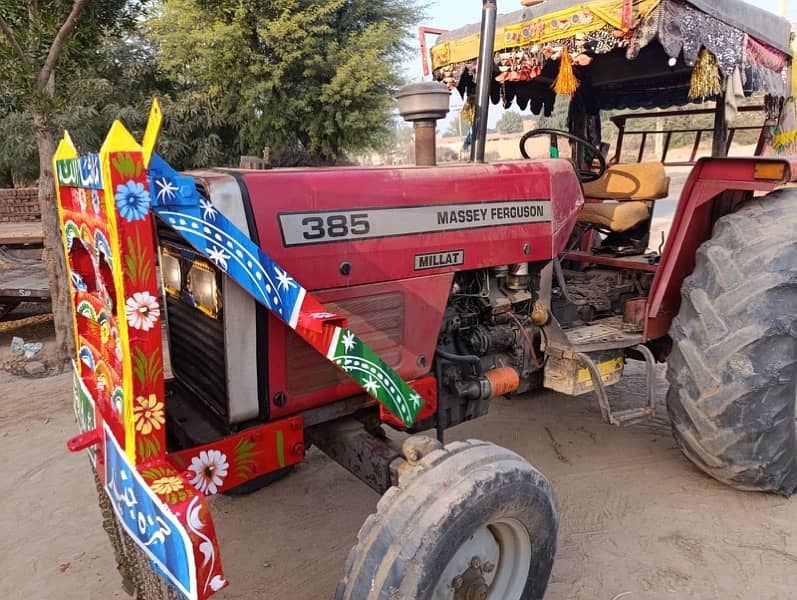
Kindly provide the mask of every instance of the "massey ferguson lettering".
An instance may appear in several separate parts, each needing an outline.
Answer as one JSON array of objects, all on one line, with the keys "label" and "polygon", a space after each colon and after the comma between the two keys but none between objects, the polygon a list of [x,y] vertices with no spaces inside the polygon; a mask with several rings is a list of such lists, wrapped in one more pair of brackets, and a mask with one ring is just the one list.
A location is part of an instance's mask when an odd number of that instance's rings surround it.
[{"label": "massey ferguson lettering", "polygon": [[410,206],[393,208],[366,208],[336,211],[283,213],[277,215],[285,246],[290,246],[361,240],[442,232],[449,231],[550,222],[550,202],[546,200],[512,200],[497,202],[476,202],[441,205]]},{"label": "massey ferguson lettering", "polygon": [[488,214],[491,221],[513,219],[534,218],[544,216],[544,208],[536,206],[520,205],[518,206],[485,208],[477,209],[444,210],[437,213],[437,220],[438,224],[443,225],[454,223],[466,224],[485,221],[488,221]]}]

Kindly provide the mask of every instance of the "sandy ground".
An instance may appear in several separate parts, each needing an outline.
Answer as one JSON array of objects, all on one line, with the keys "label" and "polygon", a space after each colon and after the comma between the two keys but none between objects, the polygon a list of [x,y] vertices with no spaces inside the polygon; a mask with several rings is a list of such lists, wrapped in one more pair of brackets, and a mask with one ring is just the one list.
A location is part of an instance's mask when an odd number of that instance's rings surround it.
[{"label": "sandy ground", "polygon": [[[546,600],[722,599],[777,600],[794,598],[797,587],[797,500],[733,491],[698,473],[674,446],[664,412],[650,422],[622,429],[602,424],[593,395],[576,398],[545,392],[517,399],[497,401],[488,417],[451,430],[450,439],[480,437],[518,451],[553,481],[561,510],[560,548]],[[67,453],[63,442],[75,432],[71,410],[69,374],[27,380],[4,372],[0,374],[0,425],[6,473],[0,480],[0,598],[43,600],[53,598],[71,600],[127,598],[118,585],[110,546],[103,531],[87,457]],[[312,600],[331,597],[348,551],[363,520],[375,507],[377,495],[319,452],[313,451],[289,478],[246,498],[215,497],[211,501],[226,572],[233,585],[216,596],[220,599]],[[637,402],[645,381],[640,369],[630,366],[628,377],[611,392],[620,402]],[[667,385],[661,380],[657,388],[661,399]]]}]

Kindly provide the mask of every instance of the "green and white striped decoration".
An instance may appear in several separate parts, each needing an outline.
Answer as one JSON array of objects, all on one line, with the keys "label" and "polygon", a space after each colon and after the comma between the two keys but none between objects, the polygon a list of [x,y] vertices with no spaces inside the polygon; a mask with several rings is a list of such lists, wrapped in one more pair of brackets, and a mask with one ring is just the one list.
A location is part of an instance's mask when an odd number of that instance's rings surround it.
[{"label": "green and white striped decoration", "polygon": [[370,348],[350,330],[337,327],[329,347],[327,358],[334,363],[362,386],[364,390],[384,405],[407,424],[411,424],[423,405],[423,399]]}]

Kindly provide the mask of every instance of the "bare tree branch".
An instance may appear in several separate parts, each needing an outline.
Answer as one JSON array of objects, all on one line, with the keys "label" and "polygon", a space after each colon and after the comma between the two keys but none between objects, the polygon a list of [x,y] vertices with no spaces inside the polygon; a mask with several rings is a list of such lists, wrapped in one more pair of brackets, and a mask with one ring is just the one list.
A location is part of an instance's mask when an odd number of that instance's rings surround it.
[{"label": "bare tree branch", "polygon": [[25,0],[28,8],[28,21],[29,35],[32,37],[37,24],[39,20],[38,4],[37,0]]},{"label": "bare tree branch", "polygon": [[0,16],[0,28],[14,51],[23,63],[29,66],[30,64],[28,59],[17,41],[11,28],[2,16]]},{"label": "bare tree branch", "polygon": [[64,44],[69,35],[76,25],[81,13],[85,7],[88,0],[74,0],[72,9],[69,15],[60,28],[50,48],[44,65],[37,79],[37,84],[40,89],[45,89],[57,63]]}]

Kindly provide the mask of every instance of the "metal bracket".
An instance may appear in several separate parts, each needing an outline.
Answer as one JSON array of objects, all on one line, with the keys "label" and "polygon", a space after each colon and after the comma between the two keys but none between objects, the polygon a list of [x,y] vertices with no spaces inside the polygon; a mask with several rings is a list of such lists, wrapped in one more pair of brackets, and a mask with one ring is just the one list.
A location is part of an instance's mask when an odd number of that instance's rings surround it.
[{"label": "metal bracket", "polygon": [[640,353],[644,357],[646,364],[646,404],[641,407],[619,411],[613,411],[598,368],[589,356],[581,352],[574,354],[585,366],[590,374],[597,397],[603,420],[608,423],[618,426],[627,425],[651,418],[655,415],[655,406],[656,402],[655,391],[656,372],[655,359],[652,353],[646,346],[640,344],[630,348]]}]

